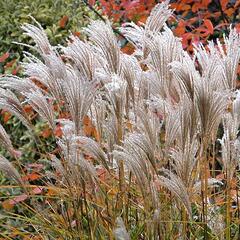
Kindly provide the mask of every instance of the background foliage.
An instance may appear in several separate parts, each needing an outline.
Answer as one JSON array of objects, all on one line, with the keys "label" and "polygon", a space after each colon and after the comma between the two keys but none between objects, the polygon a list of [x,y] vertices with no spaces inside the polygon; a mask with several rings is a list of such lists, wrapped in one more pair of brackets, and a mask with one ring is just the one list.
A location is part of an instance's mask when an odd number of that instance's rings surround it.
[{"label": "background foliage", "polygon": [[[206,44],[207,40],[215,39],[218,37],[222,37],[224,33],[228,33],[229,26],[230,24],[240,30],[239,15],[239,10],[240,0],[186,0],[174,1],[170,1],[170,7],[175,10],[172,18],[168,22],[170,26],[175,29],[174,31],[177,36],[181,37],[184,48],[192,52],[192,43],[196,44],[200,42]],[[130,21],[139,22],[145,22],[151,10],[160,0],[136,0],[132,1],[124,0],[117,1],[113,0],[100,0],[98,1],[92,0],[87,2],[99,10],[108,17],[115,23],[119,24]]]},{"label": "background foliage", "polygon": [[[50,0],[23,0],[19,1],[15,0],[1,0],[0,17],[0,57],[0,72],[4,72],[4,66],[5,64],[5,69],[12,70],[12,65],[15,65],[11,61],[16,59],[21,60],[24,47],[13,43],[13,42],[30,43],[28,37],[22,34],[21,25],[24,23],[33,23],[33,19],[29,18],[31,16],[39,22],[46,31],[51,43],[56,45],[66,43],[67,38],[71,32],[76,35],[79,35],[82,27],[86,26],[90,18],[94,19],[94,13],[90,12],[88,8],[82,1],[74,0],[58,0],[54,1]],[[8,64],[4,61],[7,60]]]},{"label": "background foliage", "polygon": [[[46,30],[47,35],[51,43],[55,45],[60,44],[66,44],[68,38],[71,33],[80,37],[80,30],[89,23],[89,19],[95,19],[95,14],[88,10],[90,9],[81,1],[75,0],[58,0],[54,1],[50,0],[2,0],[0,10],[0,74],[12,74],[21,75],[20,61],[24,61],[23,52],[28,47],[13,43],[31,44],[32,40],[22,33],[21,25],[24,23],[34,23],[33,18],[40,23],[42,27]],[[33,121],[34,125],[34,134],[39,137],[38,142],[32,139],[32,135],[30,133],[16,117],[5,111],[1,111],[1,121],[4,127],[11,137],[14,147],[20,151],[19,160],[23,168],[23,175],[33,184],[37,184],[41,178],[41,173],[42,167],[41,163],[36,163],[36,160],[44,161],[45,157],[44,153],[54,151],[55,147],[55,139],[51,132],[44,122],[40,120],[30,106],[26,106],[25,110]],[[18,196],[19,202],[25,200],[25,196],[20,194],[20,189],[14,189],[10,190],[3,187],[9,184],[9,181],[0,173],[0,184],[2,188],[0,192],[1,199],[0,214],[2,209],[11,209],[16,213],[26,212],[23,206],[16,206],[10,205],[4,200],[10,196]],[[0,220],[0,231],[5,237],[5,232],[11,239],[22,239],[14,229],[14,227],[21,227],[22,223],[18,220],[14,220],[2,218]],[[6,151],[2,148],[1,153],[9,158],[11,158]],[[56,136],[62,132],[55,132]],[[11,225],[13,228],[7,227]]]}]

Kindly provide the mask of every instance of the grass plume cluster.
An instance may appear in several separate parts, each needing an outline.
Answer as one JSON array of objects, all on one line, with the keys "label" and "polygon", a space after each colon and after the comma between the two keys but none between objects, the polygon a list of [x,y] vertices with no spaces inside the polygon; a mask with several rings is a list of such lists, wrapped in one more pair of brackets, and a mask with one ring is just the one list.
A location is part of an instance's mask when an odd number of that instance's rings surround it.
[{"label": "grass plume cluster", "polygon": [[[240,239],[240,215],[238,189],[239,184],[240,142],[238,136],[240,120],[240,93],[236,88],[237,72],[240,55],[240,36],[235,29],[230,29],[230,33],[223,41],[209,42],[207,46],[196,45],[192,56],[183,50],[180,39],[175,37],[165,22],[172,14],[167,1],[156,6],[149,17],[145,25],[139,26],[132,23],[125,24],[119,31],[137,48],[131,56],[122,53],[109,22],[94,21],[85,30],[88,35],[88,41],[82,41],[71,35],[67,46],[52,47],[49,43],[47,37],[40,25],[35,26],[26,24],[22,27],[26,34],[34,40],[38,57],[26,52],[25,56],[27,60],[23,65],[26,77],[20,78],[8,76],[0,80],[0,107],[19,117],[27,128],[32,131],[31,121],[22,107],[28,103],[54,132],[57,124],[61,123],[62,137],[56,137],[57,149],[54,154],[47,154],[51,167],[45,176],[41,187],[52,190],[52,195],[45,195],[41,201],[34,199],[28,204],[23,204],[26,211],[32,212],[31,216],[9,214],[9,217],[20,219],[35,229],[33,233],[44,239],[228,239]],[[31,185],[21,178],[21,169],[17,170],[7,159],[0,157],[0,168],[3,172],[23,187],[23,191],[30,195]],[[0,126],[0,143],[17,159],[18,155],[4,129]],[[95,133],[92,137],[87,136],[84,130],[86,117],[90,120]],[[62,111],[68,118],[60,118]]]}]

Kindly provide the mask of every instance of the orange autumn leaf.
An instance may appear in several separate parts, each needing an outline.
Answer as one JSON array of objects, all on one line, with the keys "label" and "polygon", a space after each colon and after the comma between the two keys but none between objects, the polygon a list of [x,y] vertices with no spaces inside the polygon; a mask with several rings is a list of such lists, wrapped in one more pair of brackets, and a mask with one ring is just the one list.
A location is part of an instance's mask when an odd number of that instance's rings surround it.
[{"label": "orange autumn leaf", "polygon": [[215,199],[216,205],[220,206],[225,204],[226,201],[225,200],[223,196],[217,196]]},{"label": "orange autumn leaf", "polygon": [[20,235],[18,234],[21,234],[21,231],[20,231],[16,228],[12,227],[11,230],[11,236],[10,234],[11,238],[12,238],[16,239],[14,238]]},{"label": "orange autumn leaf", "polygon": [[97,141],[98,141],[99,143],[100,139],[99,133],[95,127],[94,126],[93,135],[93,136],[96,140]]},{"label": "orange autumn leaf", "polygon": [[175,28],[174,33],[178,36],[182,36],[185,32],[186,31],[185,26],[185,22],[181,19],[179,22],[177,27]]},{"label": "orange autumn leaf", "polygon": [[86,114],[83,119],[83,130],[86,136],[90,137],[90,136],[94,137],[98,142],[99,140],[99,134],[96,128],[92,123],[92,122],[88,116]]},{"label": "orange autumn leaf", "polygon": [[53,190],[54,189],[49,189],[46,195],[48,196],[52,196],[57,195],[57,191]]},{"label": "orange autumn leaf", "polygon": [[79,31],[75,31],[74,33],[73,31],[73,35],[77,37],[80,37],[81,33]]},{"label": "orange autumn leaf", "polygon": [[65,15],[60,19],[59,24],[59,25],[61,28],[65,28],[65,27],[67,23],[69,18],[67,18],[69,17]]},{"label": "orange autumn leaf", "polygon": [[10,119],[12,115],[8,112],[4,112],[3,118],[3,122],[6,124]]},{"label": "orange autumn leaf", "polygon": [[26,104],[23,108],[26,113],[28,113],[32,112],[33,109],[31,105],[30,104]]},{"label": "orange autumn leaf", "polygon": [[5,53],[1,56],[0,57],[0,63],[5,61],[9,56],[9,53],[7,52]]},{"label": "orange autumn leaf", "polygon": [[237,187],[237,179],[235,178],[233,178],[230,183],[230,184],[233,189]]},{"label": "orange autumn leaf", "polygon": [[56,188],[49,188],[46,194],[48,196],[54,196],[59,194],[59,190]]},{"label": "orange autumn leaf", "polygon": [[193,4],[192,9],[193,14],[194,13],[198,11],[201,6],[202,5],[198,2],[197,2]]},{"label": "orange autumn leaf", "polygon": [[83,117],[83,125],[89,125],[91,121],[89,117],[86,115]]},{"label": "orange autumn leaf", "polygon": [[17,196],[12,199],[9,199],[2,202],[2,205],[3,209],[8,210],[8,211],[12,209],[13,209],[14,205],[15,205],[20,202],[25,201],[27,199],[27,195],[26,194],[22,194],[18,196]]},{"label": "orange autumn leaf", "polygon": [[131,54],[133,53],[135,49],[132,45],[128,43],[129,44],[127,44],[123,47],[121,49],[122,52],[130,55]]},{"label": "orange autumn leaf", "polygon": [[8,211],[12,209],[13,209],[14,205],[15,204],[13,204],[8,200],[6,200],[2,202],[2,205],[3,209],[8,210]]},{"label": "orange autumn leaf", "polygon": [[129,131],[133,131],[133,124],[129,121],[127,121],[126,124],[126,126]]},{"label": "orange autumn leaf", "polygon": [[42,240],[43,239],[41,235],[37,236],[29,235],[25,235],[27,236],[24,236],[23,240]]},{"label": "orange autumn leaf", "polygon": [[234,8],[228,8],[228,9],[224,11],[227,16],[230,17],[233,15],[235,11]]},{"label": "orange autumn leaf", "polygon": [[138,22],[145,23],[146,23],[147,17],[149,16],[145,15],[141,15],[139,19],[138,18]]},{"label": "orange autumn leaf", "polygon": [[[28,197],[28,195],[26,194],[23,194],[19,195],[14,197],[14,198],[6,200],[3,202],[2,203],[2,207],[6,210],[11,210],[14,206],[15,205],[18,203],[25,201]],[[42,192],[43,188],[39,187],[37,187],[33,189],[30,193],[35,195],[36,194],[40,194]]]},{"label": "orange autumn leaf", "polygon": [[54,135],[57,137],[61,137],[63,133],[60,125],[57,125],[57,126],[54,131]]},{"label": "orange autumn leaf", "polygon": [[28,174],[22,177],[22,180],[27,181],[32,181],[37,180],[41,178],[41,177],[42,176],[37,173],[31,173],[29,174]]},{"label": "orange autumn leaf", "polygon": [[46,129],[42,130],[41,135],[43,138],[47,138],[50,137],[50,136],[52,132],[50,128],[44,128]]},{"label": "orange autumn leaf", "polygon": [[192,9],[190,8],[192,7],[188,4],[181,4],[180,9],[179,7],[180,11],[184,11]]},{"label": "orange autumn leaf", "polygon": [[94,130],[94,127],[91,125],[84,125],[83,128],[84,132],[86,135],[87,136],[91,136]]}]

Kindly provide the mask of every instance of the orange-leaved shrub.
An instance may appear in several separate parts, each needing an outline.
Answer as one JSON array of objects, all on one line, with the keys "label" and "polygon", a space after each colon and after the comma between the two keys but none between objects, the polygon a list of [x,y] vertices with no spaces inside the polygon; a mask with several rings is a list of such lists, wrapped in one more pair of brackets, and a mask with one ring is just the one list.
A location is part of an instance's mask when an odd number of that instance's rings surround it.
[{"label": "orange-leaved shrub", "polygon": [[[174,10],[173,14],[168,20],[168,24],[172,27],[175,34],[181,38],[184,49],[192,52],[193,48],[193,43],[201,43],[206,44],[208,40],[216,39],[217,38],[222,39],[223,33],[228,34],[230,24],[233,26],[239,31],[240,27],[239,20],[239,11],[240,1],[224,0],[186,0],[176,1],[169,1],[171,10]],[[96,1],[92,0],[93,1],[84,1],[86,2],[97,10],[102,14],[113,20],[114,24],[119,24],[130,21],[133,21],[140,24],[142,21],[144,24],[152,8],[158,3],[163,1],[159,0],[138,0],[134,1],[122,0],[118,1],[112,0],[107,1],[103,0]],[[131,51],[131,47],[129,50],[129,45],[126,45],[126,50]]]}]

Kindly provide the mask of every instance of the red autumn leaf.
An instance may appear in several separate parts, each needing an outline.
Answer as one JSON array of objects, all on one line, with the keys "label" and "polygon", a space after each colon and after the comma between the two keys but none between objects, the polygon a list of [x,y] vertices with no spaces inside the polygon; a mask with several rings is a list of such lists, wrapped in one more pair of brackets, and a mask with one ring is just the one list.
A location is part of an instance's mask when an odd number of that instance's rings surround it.
[{"label": "red autumn leaf", "polygon": [[122,15],[122,14],[115,13],[113,17],[114,22],[115,22],[119,21]]},{"label": "red autumn leaf", "polygon": [[221,7],[223,11],[225,11],[227,7],[227,5],[229,1],[230,0],[220,0]]},{"label": "red autumn leaf", "polygon": [[95,6],[96,0],[90,0],[88,1],[89,5],[93,6],[94,4]]},{"label": "red autumn leaf", "polygon": [[228,23],[222,23],[218,24],[216,27],[215,25],[215,29],[221,30],[222,28],[229,25]]},{"label": "red autumn leaf", "polygon": [[221,180],[225,179],[225,177],[223,173],[221,173],[217,175],[216,178],[217,180]]},{"label": "red autumn leaf", "polygon": [[211,1],[212,0],[202,0],[201,4],[201,8],[207,8],[209,4]]},{"label": "red autumn leaf", "polygon": [[192,44],[196,45],[197,46],[198,46],[200,42],[199,37],[195,36],[192,41]]},{"label": "red autumn leaf", "polygon": [[29,197],[25,194],[20,194],[22,195],[17,196],[10,200],[9,200],[11,204],[13,204],[14,205],[27,199]]},{"label": "red autumn leaf", "polygon": [[16,68],[12,70],[12,74],[15,75],[19,72],[20,68],[20,66],[17,66]]},{"label": "red autumn leaf", "polygon": [[99,0],[101,8],[103,11],[103,13],[109,15],[106,13],[110,13],[111,11],[109,2],[105,0]]},{"label": "red autumn leaf", "polygon": [[[134,14],[136,15],[138,13],[145,13],[145,15],[149,15],[148,14],[145,10],[147,8],[143,5],[139,5],[137,8],[137,13],[135,12]],[[133,11],[132,10],[132,12],[133,12]]]},{"label": "red autumn leaf", "polygon": [[112,7],[112,10],[118,12],[116,11],[120,11],[121,7],[121,6],[117,4],[114,4],[110,7]]},{"label": "red autumn leaf", "polygon": [[197,17],[193,17],[187,20],[188,26],[190,26],[199,20],[198,19]]},{"label": "red autumn leaf", "polygon": [[211,21],[208,19],[204,19],[204,25],[206,26],[207,30],[210,34],[213,34],[214,30],[214,28]]},{"label": "red autumn leaf", "polygon": [[237,0],[235,3],[234,7],[236,10],[237,6],[238,8],[240,4],[240,0]]},{"label": "red autumn leaf", "polygon": [[135,0],[133,1],[126,1],[126,2],[121,4],[122,7],[125,8],[126,11],[132,10],[133,8],[137,7],[138,3],[139,5],[139,0]]},{"label": "red autumn leaf", "polygon": [[18,59],[15,59],[11,60],[11,61],[6,63],[4,67],[4,69],[6,69],[11,68],[16,61]]},{"label": "red autumn leaf", "polygon": [[240,33],[240,23],[239,23],[235,25],[235,28],[238,33]]},{"label": "red autumn leaf", "polygon": [[67,18],[69,17],[65,15],[60,19],[59,24],[59,25],[61,28],[65,28],[65,27],[67,23],[69,18]]},{"label": "red autumn leaf", "polygon": [[107,173],[106,169],[99,167],[101,168],[99,168],[96,170],[98,177],[101,181],[104,181],[106,179],[106,175]]},{"label": "red autumn leaf", "polygon": [[43,188],[41,187],[37,187],[35,188],[30,192],[33,194],[41,194],[43,190]]},{"label": "red autumn leaf", "polygon": [[[25,201],[28,197],[26,194],[22,194],[17,196],[16,196],[12,199],[4,200],[6,201],[2,202],[2,207],[6,210],[11,210],[14,206],[15,205],[18,203]],[[41,194],[43,189],[42,187],[38,187],[34,188],[31,192],[31,194],[35,195],[36,194]]]},{"label": "red autumn leaf", "polygon": [[5,53],[1,56],[0,57],[0,63],[5,61],[9,56],[9,53],[7,52]]},{"label": "red autumn leaf", "polygon": [[193,34],[189,32],[190,33],[186,33],[181,36],[183,48],[187,48],[188,44],[188,41],[192,39],[193,35]]}]

